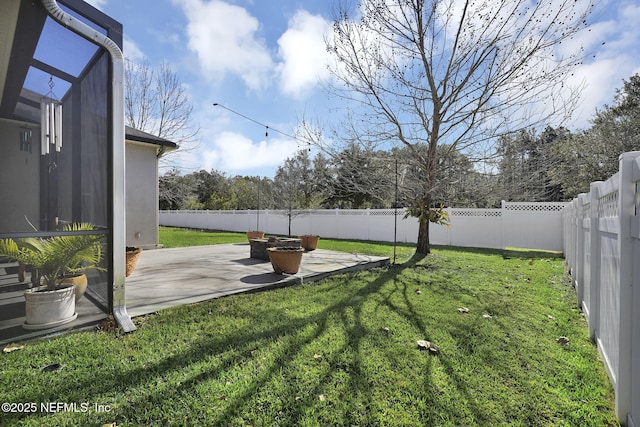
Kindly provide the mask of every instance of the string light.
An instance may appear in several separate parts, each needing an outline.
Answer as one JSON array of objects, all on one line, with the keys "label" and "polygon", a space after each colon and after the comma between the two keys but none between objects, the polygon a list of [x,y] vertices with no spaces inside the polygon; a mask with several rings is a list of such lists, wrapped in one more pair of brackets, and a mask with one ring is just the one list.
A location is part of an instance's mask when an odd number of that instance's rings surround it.
[{"label": "string light", "polygon": [[311,143],[308,141],[304,141],[294,136],[287,133],[274,128],[260,122],[252,118],[234,110],[223,105],[218,103],[214,103],[213,106],[216,107],[220,107],[247,120],[248,120],[260,126],[265,127],[266,131],[265,134],[265,138],[267,138],[269,129],[270,129],[282,135],[295,140],[301,143],[309,145],[309,151],[311,151]]}]

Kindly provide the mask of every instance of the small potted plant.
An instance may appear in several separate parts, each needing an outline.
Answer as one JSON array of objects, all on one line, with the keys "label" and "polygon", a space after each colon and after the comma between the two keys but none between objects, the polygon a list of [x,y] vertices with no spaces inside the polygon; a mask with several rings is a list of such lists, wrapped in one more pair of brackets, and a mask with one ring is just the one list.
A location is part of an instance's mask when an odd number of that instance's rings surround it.
[{"label": "small potted plant", "polygon": [[300,237],[301,241],[301,245],[305,250],[310,251],[317,249],[318,242],[321,236],[317,235],[301,235]]},{"label": "small potted plant", "polygon": [[[27,329],[42,329],[54,327],[74,320],[77,316],[75,309],[76,293],[74,284],[65,283],[63,277],[89,269],[102,269],[99,265],[103,255],[101,236],[90,234],[79,234],[75,235],[60,235],[47,238],[21,238],[17,242],[12,239],[0,239],[0,254],[31,267],[32,275],[36,286],[25,291],[26,320],[23,326]],[[63,231],[71,232],[96,230],[93,225],[86,223],[65,225]]]},{"label": "small potted plant", "polygon": [[139,256],[142,251],[142,247],[130,246],[126,246],[125,263],[125,277],[129,277],[133,272],[137,264]]},{"label": "small potted plant", "polygon": [[300,247],[288,247],[272,247],[267,249],[269,258],[275,273],[282,274],[284,273],[289,274],[294,274],[298,273],[301,262],[304,249]]},{"label": "small potted plant", "polygon": [[246,234],[249,241],[250,241],[253,239],[263,239],[265,234],[263,231],[247,231]]}]

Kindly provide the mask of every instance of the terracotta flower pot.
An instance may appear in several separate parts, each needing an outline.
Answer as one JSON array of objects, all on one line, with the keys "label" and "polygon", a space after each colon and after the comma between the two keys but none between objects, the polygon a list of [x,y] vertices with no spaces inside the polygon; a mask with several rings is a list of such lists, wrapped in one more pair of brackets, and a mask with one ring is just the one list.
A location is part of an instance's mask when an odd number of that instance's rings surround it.
[{"label": "terracotta flower pot", "polygon": [[247,231],[246,234],[249,241],[250,241],[253,239],[260,239],[264,238],[265,233],[261,231]]},{"label": "terracotta flower pot", "polygon": [[306,250],[308,251],[312,251],[316,249],[320,236],[316,235],[302,235],[301,237],[300,235],[301,243],[302,247]]},{"label": "terracotta flower pot", "polygon": [[77,302],[84,294],[87,288],[88,282],[87,276],[83,273],[79,273],[74,275],[66,276],[58,283],[62,284],[70,284],[74,286],[75,292],[75,301]]},{"label": "terracotta flower pot", "polygon": [[279,274],[285,273],[288,274],[294,274],[298,273],[301,262],[304,249],[302,248],[275,247],[267,249],[272,266],[275,272]]},{"label": "terracotta flower pot", "polygon": [[125,276],[127,277],[131,275],[134,270],[138,260],[138,258],[143,248],[137,247],[126,247],[126,269]]}]

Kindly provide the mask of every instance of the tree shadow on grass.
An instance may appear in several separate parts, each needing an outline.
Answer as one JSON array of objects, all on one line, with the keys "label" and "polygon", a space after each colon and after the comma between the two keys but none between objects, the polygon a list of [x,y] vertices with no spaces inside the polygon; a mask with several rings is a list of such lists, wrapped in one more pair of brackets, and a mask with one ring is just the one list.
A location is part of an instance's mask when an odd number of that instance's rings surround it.
[{"label": "tree shadow on grass", "polygon": [[[455,369],[451,360],[451,350],[442,349],[437,355],[430,355],[428,351],[424,352],[426,359],[422,376],[424,380],[422,386],[426,396],[430,398],[430,402],[425,402],[424,408],[421,413],[420,420],[424,425],[439,424],[445,419],[456,416],[450,413],[439,413],[437,408],[443,408],[443,404],[438,401],[441,392],[433,387],[431,374],[435,357],[460,395],[464,398],[464,402],[459,402],[458,407],[466,407],[471,413],[475,420],[481,419],[483,410],[476,402],[476,397],[467,384],[466,378]],[[384,304],[395,313],[408,321],[417,330],[423,334],[416,338],[433,342],[433,332],[421,313],[418,304],[423,302],[417,294],[415,284],[398,274],[391,279],[394,289],[387,294],[384,299]],[[420,261],[428,262],[424,256],[416,255],[402,267],[402,271],[424,267],[426,271],[438,267],[426,265]],[[401,303],[395,302],[392,297],[394,293],[399,293],[401,297]]]},{"label": "tree shadow on grass", "polygon": [[[341,350],[357,347],[365,332],[359,321],[362,302],[369,295],[378,291],[396,271],[390,270],[355,293],[342,289],[344,295],[318,313],[299,318],[282,318],[279,313],[261,313],[264,330],[257,330],[251,327],[241,328],[227,336],[204,334],[187,348],[168,355],[155,362],[129,369],[124,365],[113,370],[105,368],[100,361],[80,372],[84,368],[76,366],[56,372],[56,377],[47,379],[49,386],[34,393],[27,387],[24,392],[15,394],[18,401],[46,402],[51,401],[81,401],[100,402],[101,396],[126,394],[133,389],[145,388],[135,393],[126,406],[119,406],[111,415],[112,421],[131,422],[139,418],[136,414],[153,412],[163,405],[169,396],[174,400],[192,393],[195,387],[204,382],[223,377],[228,370],[241,364],[253,362],[253,353],[269,343],[281,341],[274,350],[279,354],[271,364],[262,367],[260,372],[242,392],[227,400],[224,409],[217,411],[213,419],[213,424],[222,424],[241,413],[245,406],[276,376],[291,367],[297,354],[306,346],[326,333],[328,319],[340,318],[345,323],[348,317],[346,311],[354,310],[356,324],[347,328],[345,342]],[[349,361],[350,385],[364,396],[363,401],[371,398],[359,356],[356,351],[353,359]],[[312,405],[318,402],[306,398],[296,402],[300,390],[290,390],[289,395],[281,396],[281,400],[293,405],[283,417],[293,424],[303,415],[305,405]],[[336,356],[326,361],[332,367],[307,395],[314,397],[329,380],[334,369],[339,369],[341,363]],[[205,369],[183,380],[172,386],[170,390],[165,387],[172,382],[161,380],[183,375],[185,366],[195,366],[205,364]],[[23,418],[24,414],[5,414],[7,421]],[[312,327],[312,333],[303,335],[298,332]],[[166,334],[167,346],[172,346],[170,334]],[[28,418],[40,418],[47,414],[37,413]],[[97,417],[97,414],[80,414],[79,416]]]},{"label": "tree shadow on grass", "polygon": [[[363,318],[365,305],[375,297],[422,334],[421,338],[430,339],[429,327],[412,301],[410,285],[401,278],[402,274],[422,261],[425,256],[415,255],[408,262],[378,271],[370,282],[360,288],[332,285],[327,290],[337,294],[334,301],[316,312],[297,317],[255,306],[251,315],[260,325],[247,325],[225,335],[203,330],[202,334],[185,348],[168,354],[154,361],[128,370],[126,365],[106,370],[97,360],[95,366],[85,368],[96,370],[91,374],[58,371],[48,387],[33,394],[26,391],[17,395],[19,400],[41,402],[65,400],[99,402],[103,396],[129,395],[129,401],[113,410],[109,422],[140,424],[154,420],[160,423],[226,425],[231,420],[243,417],[248,408],[254,418],[243,420],[252,423],[298,425],[316,412],[333,418],[316,420],[319,424],[376,425],[384,414],[380,414],[371,385],[374,373],[369,371],[361,348],[365,340],[381,332],[369,330]],[[220,396],[203,395],[202,408],[192,408],[182,420],[169,420],[167,415],[177,410],[167,406],[192,399],[202,385],[212,381],[224,381],[234,369],[249,364],[257,366],[255,372],[248,383],[236,388],[232,394]],[[295,371],[300,368],[297,358],[307,348],[326,339],[327,330],[339,324],[344,342],[331,354],[320,355],[324,368],[311,383],[298,382]],[[350,390],[351,396],[328,396],[329,400],[342,399],[341,406],[334,412],[319,409],[320,397],[337,384],[336,376],[345,378],[344,390]],[[481,415],[463,379],[448,362],[446,351],[439,358],[451,380],[465,397],[473,413]],[[425,389],[429,391],[432,361],[426,353],[422,372]],[[262,395],[275,381],[283,386],[272,402],[264,401]],[[79,414],[84,423],[105,421],[99,414]],[[262,362],[256,359],[265,346],[272,345],[269,359]],[[386,353],[388,364],[399,363],[395,354]],[[391,295],[400,291],[403,305],[393,301]],[[265,407],[262,412],[250,407],[257,401]],[[171,332],[164,335],[168,346],[172,345]],[[21,418],[21,414],[6,414],[8,420]],[[427,405],[423,415],[427,420],[431,415]],[[432,404],[437,402],[437,394],[431,393]],[[29,416],[38,419],[46,414],[39,413]],[[260,421],[261,416],[274,418]]]}]

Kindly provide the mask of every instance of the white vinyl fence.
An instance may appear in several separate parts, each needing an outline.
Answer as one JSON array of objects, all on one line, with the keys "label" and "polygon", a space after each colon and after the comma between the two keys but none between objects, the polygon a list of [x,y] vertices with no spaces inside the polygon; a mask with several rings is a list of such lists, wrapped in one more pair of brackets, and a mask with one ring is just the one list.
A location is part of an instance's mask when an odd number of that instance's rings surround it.
[{"label": "white vinyl fence", "polygon": [[[451,227],[430,224],[430,243],[436,245],[493,248],[501,249],[509,247],[562,251],[562,210],[567,203],[503,203],[501,209],[470,209],[448,208]],[[365,209],[361,210],[313,210],[300,212],[292,219],[291,230],[292,235],[314,234],[327,238],[333,238],[391,242],[395,241],[406,243],[416,243],[418,234],[418,223],[416,218],[403,219],[406,211],[390,209]],[[244,232],[259,229],[269,234],[288,235],[288,219],[286,211],[266,210],[236,211],[180,210],[176,211],[160,211],[159,218],[160,225],[169,226]]]},{"label": "white vinyl fence", "polygon": [[590,334],[594,338],[601,353],[616,393],[616,411],[619,418],[631,427],[637,426],[640,419],[640,187],[640,152],[630,152],[620,155],[620,171],[604,182],[592,182],[589,193],[579,195],[563,211],[563,236],[565,257],[574,280],[579,303],[588,321]]}]

